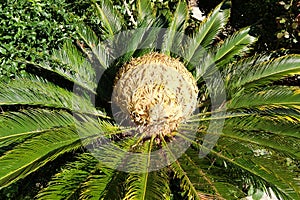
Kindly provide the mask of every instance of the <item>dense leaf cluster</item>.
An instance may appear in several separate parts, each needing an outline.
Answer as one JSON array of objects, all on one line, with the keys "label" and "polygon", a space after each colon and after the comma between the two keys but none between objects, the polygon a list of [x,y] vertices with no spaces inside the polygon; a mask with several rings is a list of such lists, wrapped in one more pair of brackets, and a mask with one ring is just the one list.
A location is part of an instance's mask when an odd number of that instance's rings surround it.
[{"label": "dense leaf cluster", "polygon": [[41,60],[47,58],[52,49],[57,48],[66,39],[75,34],[74,31],[74,25],[77,19],[66,12],[66,7],[69,5],[64,1],[54,0],[44,1],[12,0],[5,0],[0,5],[0,66],[1,64],[0,73],[0,80],[7,80],[14,77],[17,74],[22,74],[25,65],[21,64],[18,60],[23,59],[33,61]]}]

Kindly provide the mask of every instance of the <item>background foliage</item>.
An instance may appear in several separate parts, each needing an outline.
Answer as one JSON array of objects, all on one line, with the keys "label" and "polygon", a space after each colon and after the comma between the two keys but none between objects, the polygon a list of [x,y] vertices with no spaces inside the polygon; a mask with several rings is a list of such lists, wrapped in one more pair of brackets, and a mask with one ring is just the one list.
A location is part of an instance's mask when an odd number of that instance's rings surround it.
[{"label": "background foliage", "polygon": [[24,75],[24,65],[19,63],[17,60],[21,58],[26,60],[35,61],[48,58],[50,51],[63,43],[63,41],[71,37],[75,34],[75,26],[77,19],[67,12],[68,3],[60,0],[49,0],[45,1],[35,0],[5,0],[0,5],[0,37],[0,80],[7,80],[18,74]]}]

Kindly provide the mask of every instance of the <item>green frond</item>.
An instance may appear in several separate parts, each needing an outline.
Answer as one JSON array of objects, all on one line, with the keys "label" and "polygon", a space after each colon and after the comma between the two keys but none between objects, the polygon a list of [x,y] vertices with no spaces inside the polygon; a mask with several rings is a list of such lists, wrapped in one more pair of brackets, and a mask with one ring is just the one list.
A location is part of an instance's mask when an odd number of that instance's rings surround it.
[{"label": "green frond", "polygon": [[98,17],[102,24],[101,23],[102,26],[104,31],[104,35],[108,36],[106,37],[111,37],[122,29],[124,22],[124,20],[118,10],[114,8],[112,2],[108,0],[103,0],[100,2],[100,6],[95,0],[93,0],[93,5],[94,3],[96,13]]},{"label": "green frond", "polygon": [[198,31],[197,30],[197,35],[193,38],[197,38],[197,42],[203,47],[205,48],[210,44],[211,44],[216,37],[219,33],[224,27],[228,20],[230,15],[230,12],[231,2],[227,0],[225,0],[215,8],[201,24]]},{"label": "green frond", "polygon": [[195,34],[193,35],[193,39],[187,44],[185,46],[184,53],[185,57],[188,62],[196,63],[197,59],[193,59],[193,56],[195,56],[202,53],[201,52],[202,48],[206,49],[206,47],[212,43],[215,38],[224,27],[227,22],[230,15],[230,1],[226,0],[217,6],[206,18],[201,24],[199,28]]},{"label": "green frond", "polygon": [[[201,198],[199,194],[201,192],[198,192],[195,186],[192,181],[191,181],[189,176],[188,176],[186,172],[182,167],[179,161],[175,161],[171,166],[172,170],[175,172],[176,176],[177,177],[181,180],[181,184],[180,187],[184,189],[183,190],[187,192],[187,196],[192,199],[200,200]],[[199,185],[199,182],[198,183]]]},{"label": "green frond", "polygon": [[169,180],[168,174],[166,168],[164,168],[158,171],[157,171],[142,173],[140,174],[130,173],[126,181],[126,194],[124,198],[122,199],[134,199],[138,200],[153,199],[170,199],[170,195]]},{"label": "green frond", "polygon": [[[258,121],[255,119],[265,118],[262,120],[267,120],[270,122],[268,123],[273,123],[276,125],[280,125],[288,124],[293,127],[295,124],[299,123],[300,119],[300,114],[299,108],[296,107],[298,106],[292,107],[278,107],[270,106],[268,107],[259,108],[244,109],[240,109],[236,112],[227,111],[227,113],[214,117],[211,116],[212,113],[208,112],[207,113],[203,113],[203,115],[196,115],[191,119],[188,121],[202,123],[207,121],[220,119],[231,120],[236,120],[237,126],[240,122],[241,124],[249,122],[247,121],[249,120],[254,120],[253,123],[255,123]],[[280,126],[277,129],[281,130]],[[245,126],[248,124],[244,124]],[[196,117],[201,117],[199,118]]]},{"label": "green frond", "polygon": [[[124,199],[136,199],[143,200],[151,198],[156,199],[167,199],[170,193],[168,183],[168,177],[165,170],[161,170],[153,172],[149,172],[151,163],[151,154],[154,138],[152,137],[151,141],[144,144],[141,151],[145,155],[136,156],[131,159],[126,161],[126,166],[134,172],[129,174],[126,183],[126,193]],[[137,173],[141,171],[143,173]]]},{"label": "green frond", "polygon": [[222,67],[223,66],[229,62],[235,57],[233,56],[242,56],[249,51],[249,46],[253,44],[253,43],[257,41],[257,38],[254,37],[249,35],[250,28],[245,28],[235,33],[224,41],[225,42],[217,47],[216,46],[215,53],[216,51],[215,58],[215,62],[218,66]]},{"label": "green frond", "polygon": [[35,78],[33,77],[29,79],[18,79],[11,82],[7,84],[5,83],[0,83],[0,105],[22,105],[39,106],[57,109],[61,109],[81,113],[87,113],[98,116],[106,116],[100,111],[96,110],[92,104],[87,97],[83,96],[76,95],[69,91],[40,78]]},{"label": "green frond", "polygon": [[121,199],[124,197],[125,193],[125,182],[128,175],[123,172],[118,171],[114,171],[111,178],[110,177],[109,182],[106,183],[106,187],[105,189],[102,193],[100,197],[101,200],[112,200]]},{"label": "green frond", "polygon": [[22,178],[35,171],[50,161],[67,152],[75,150],[81,146],[80,139],[75,128],[71,126],[70,127],[56,128],[51,129],[47,131],[40,135],[31,138],[23,143],[16,146],[11,150],[6,152],[3,156],[0,157],[0,165],[2,166],[0,170],[0,188],[4,187]]},{"label": "green frond", "polygon": [[[267,149],[281,153],[287,157],[296,159],[300,157],[299,148],[300,128],[299,124],[300,120],[299,116],[299,111],[293,113],[294,117],[293,117],[285,111],[278,110],[276,111],[265,113],[264,112],[260,113],[255,111],[245,115],[241,115],[236,117],[229,117],[229,113],[222,117],[226,119],[224,125],[222,137],[226,137],[230,140],[234,140],[237,144],[242,143],[253,145],[257,146],[264,149]],[[206,129],[202,128],[202,132],[206,133]],[[204,121],[199,120],[201,124],[206,125],[202,123]],[[207,116],[206,119],[211,119],[211,117]],[[219,136],[218,132],[215,136]],[[197,140],[202,141],[201,138]],[[214,135],[212,132],[210,135]]]},{"label": "green frond", "polygon": [[[139,155],[137,156],[132,156],[129,158],[124,160],[126,163],[126,168],[134,172],[147,172],[150,170],[151,162],[151,152],[152,151],[154,147],[153,146],[154,137],[152,137],[150,141],[144,143],[142,146],[137,143],[136,143],[130,147],[131,151],[133,151]],[[147,173],[144,173],[144,180],[146,184],[147,182]],[[138,141],[143,138],[141,137],[136,140],[138,143]],[[144,194],[144,192],[141,193]]]},{"label": "green frond", "polygon": [[[283,104],[281,105],[271,105],[267,103],[266,104],[259,102],[258,104],[248,107],[243,107],[227,109],[223,108],[212,112],[208,111],[204,111],[200,113],[191,116],[187,121],[190,122],[195,122],[204,123],[213,120],[226,119],[230,119],[237,120],[236,122],[237,124],[239,119],[243,123],[243,119],[252,120],[253,118],[256,122],[255,117],[264,117],[268,118],[272,121],[277,122],[282,122],[286,121],[286,123],[298,123],[300,119],[300,109],[298,105],[289,104],[289,102],[286,102],[287,106]],[[183,124],[184,127],[189,126],[187,123],[187,125]]]},{"label": "green frond", "polygon": [[61,74],[66,74],[69,78],[71,75],[73,82],[78,82],[85,86],[90,90],[94,90],[96,86],[95,81],[95,70],[91,65],[91,64],[82,54],[82,53],[69,41],[65,43],[61,49],[53,51],[52,56],[53,59],[56,60],[66,66],[70,71],[68,72],[64,71],[60,68]]},{"label": "green frond", "polygon": [[52,57],[58,65],[54,67],[48,62],[37,63],[27,62],[25,63],[34,65],[34,66],[44,70],[53,72],[68,80],[92,93],[95,93],[96,84],[95,77],[95,71],[92,67],[90,62],[83,56],[71,42],[67,42],[63,45],[62,49],[53,51]]},{"label": "green frond", "polygon": [[17,144],[22,142],[31,137],[39,135],[49,130],[61,127],[67,127],[74,124],[74,120],[71,114],[64,111],[51,111],[39,109],[33,110],[25,110],[17,112],[6,112],[0,115],[0,148],[2,148],[11,144]]},{"label": "green frond", "polygon": [[[113,135],[121,132],[119,126],[115,125],[112,123],[96,117],[92,117],[88,115],[82,115],[78,114],[73,116],[75,117],[73,118],[78,119],[75,121],[78,131],[83,134],[84,134],[84,136],[88,137],[96,135],[101,136],[111,136]],[[125,127],[124,130],[126,130]]]},{"label": "green frond", "polygon": [[[224,173],[222,168],[215,169],[214,160],[210,160],[207,158],[199,158],[199,153],[198,148],[192,147],[187,150],[180,158],[171,165],[172,170],[174,171],[175,175],[180,181],[180,186],[185,193],[182,198],[195,199],[235,199],[240,198],[246,195],[236,186],[237,184],[233,180],[229,179],[225,182],[223,177]],[[189,141],[189,135],[178,133],[179,137],[181,137]],[[195,141],[191,142],[196,146],[202,146]],[[226,185],[226,187],[223,186]]]},{"label": "green frond", "polygon": [[276,136],[288,138],[295,138],[295,141],[296,140],[300,139],[300,125],[299,127],[300,118],[297,120],[289,120],[284,116],[273,116],[275,117],[270,116],[250,115],[251,116],[246,116],[238,118],[236,118],[226,119],[225,123],[225,127],[229,126],[230,127],[235,128],[238,130],[247,129],[247,131],[251,132],[264,133],[268,133],[274,135],[276,138]]},{"label": "green frond", "polygon": [[[211,112],[207,112],[201,113],[194,115],[189,119],[188,118],[188,122],[198,122],[202,124],[205,124],[205,122],[207,123],[212,120],[227,119],[235,118],[239,118],[247,116],[252,116],[258,113],[254,112],[241,112],[243,111],[237,112],[228,112],[220,115],[212,116],[214,117],[210,116],[214,113],[219,114],[217,113],[224,112],[226,111],[224,110],[220,110],[222,111]],[[184,124],[181,126],[185,126]],[[189,126],[188,124],[187,126]]]},{"label": "green frond", "polygon": [[97,166],[98,161],[89,154],[85,153],[77,156],[76,161],[69,163],[65,166],[63,168],[60,172],[54,175],[49,183],[47,187],[40,191],[36,197],[38,199],[58,199],[56,200],[62,199],[66,200],[69,199],[73,199],[79,196],[78,193],[80,194],[82,185],[92,174],[96,172]]},{"label": "green frond", "polygon": [[139,140],[139,138],[125,138],[118,141],[114,141],[114,139],[120,137],[120,133],[125,133],[131,129],[122,128],[114,125],[108,122],[93,118],[85,116],[76,116],[77,121],[76,127],[81,138],[82,138],[82,142],[86,147],[93,155],[96,158],[104,165],[111,168],[116,168],[116,169],[125,165],[127,161],[126,154]]},{"label": "green frond", "polygon": [[236,90],[231,90],[232,85],[234,82],[233,80],[232,82],[233,76],[238,79],[238,74],[244,73],[243,72],[239,70],[249,69],[248,70],[252,68],[258,64],[263,63],[270,60],[270,55],[254,55],[254,56],[243,58],[239,60],[234,62],[234,63],[223,68],[222,69],[221,73],[224,80],[225,87],[227,88],[227,96],[229,96],[229,97],[237,95],[238,91],[235,89]]},{"label": "green frond", "polygon": [[[264,190],[264,192],[269,185],[274,191],[277,191],[277,195],[283,197],[287,199],[295,199],[299,198],[300,192],[300,186],[298,181],[295,177],[295,173],[299,173],[293,169],[287,168],[286,163],[281,161],[286,158],[286,156],[278,154],[274,151],[271,153],[254,155],[256,154],[254,152],[264,150],[254,145],[246,142],[236,141],[231,138],[221,137],[216,145],[215,149],[210,151],[211,156],[215,157],[216,161],[220,159],[219,163],[224,163],[224,167],[231,169],[235,168],[240,170],[247,175],[243,178],[245,181],[250,180],[252,185],[259,184],[259,188]],[[194,148],[200,149],[201,148],[205,148],[200,144],[194,141],[191,141]],[[181,137],[188,139],[185,135],[178,135]],[[234,185],[240,185],[235,183]]]},{"label": "green frond", "polygon": [[[189,148],[183,156],[179,160],[186,174],[196,188],[200,197],[206,198],[217,199],[238,199],[246,195],[240,189],[235,186],[234,181],[228,180],[225,182],[222,176],[226,176],[223,171],[224,169],[214,166],[214,161],[210,160],[207,158],[203,159],[199,159],[199,152],[191,148]],[[220,173],[214,173],[219,172]]]},{"label": "green frond", "polygon": [[[191,150],[188,150],[185,154],[178,159],[178,163],[179,162],[183,168],[178,171],[178,166],[174,165],[173,167],[174,167],[173,171],[175,171],[175,175],[181,180],[181,186],[184,190],[185,191],[189,191],[191,187],[195,187],[195,191],[196,189],[200,193],[215,193],[215,195],[220,197],[220,195],[217,189],[214,185],[213,181],[213,177],[212,177],[204,171],[205,167],[208,167],[203,164],[199,165],[193,160],[199,156],[197,154],[193,157],[188,156],[187,153]],[[187,194],[190,198],[191,194]]]},{"label": "green frond", "polygon": [[223,137],[227,137],[239,143],[244,143],[257,146],[263,149],[273,150],[294,158],[299,159],[300,157],[299,149],[300,147],[300,139],[294,137],[290,137],[284,136],[278,134],[273,134],[272,132],[256,131],[250,131],[244,128],[237,128],[233,126],[237,126],[232,124],[233,128],[227,125],[223,130]]},{"label": "green frond", "polygon": [[185,23],[188,16],[188,10],[187,6],[185,2],[180,0],[177,5],[177,7],[172,18],[172,20],[164,36],[162,45],[161,50],[164,54],[169,55],[171,51],[173,46],[175,46],[175,44],[181,43],[180,39],[176,33],[181,32],[184,30]]},{"label": "green frond", "polygon": [[299,182],[296,178],[298,173],[296,166],[288,167],[287,162],[287,158],[285,154],[281,154],[276,151],[264,151],[265,149],[255,145],[244,142],[228,139],[221,137],[218,142],[219,149],[222,149],[221,152],[212,151],[211,153],[225,161],[229,165],[239,168],[247,173],[247,179],[252,179],[253,182],[256,179],[260,179],[265,182],[266,186],[270,185],[270,186],[274,191],[278,191],[281,197],[284,197],[284,199],[298,199],[300,195],[300,186]]},{"label": "green frond", "polygon": [[163,144],[167,151],[167,155],[172,159],[172,158],[176,160],[171,164],[171,168],[175,174],[175,175],[181,179],[182,183],[181,187],[183,187],[188,192],[188,196],[193,198],[196,199],[200,199],[200,196],[199,198],[198,194],[197,190],[184,170],[181,165],[181,164],[176,158],[174,154],[169,148],[164,138],[161,135],[160,139],[161,138]]},{"label": "green frond", "polygon": [[258,90],[251,92],[241,93],[237,96],[233,97],[226,105],[228,110],[229,109],[236,109],[245,108],[243,109],[259,108],[263,110],[267,109],[268,107],[272,108],[281,107],[290,107],[299,106],[300,104],[300,88],[296,87],[292,87],[276,86],[278,87],[269,88],[265,90]]},{"label": "green frond", "polygon": [[137,29],[135,30],[126,31],[116,35],[113,41],[110,42],[113,44],[114,52],[113,51],[113,56],[118,59],[118,62],[123,63],[125,63],[129,61],[132,57],[141,56],[148,52],[153,50],[155,48],[155,44],[157,41],[157,35],[161,30],[161,25],[159,19],[158,21],[152,20],[148,20],[150,21],[143,21],[139,23]]},{"label": "green frond", "polygon": [[[230,65],[227,65],[224,69],[223,67],[221,72],[223,75],[225,77],[232,73],[234,74],[239,72],[238,71],[237,68],[242,69],[247,68],[247,69],[251,68],[256,65],[260,63],[263,63],[270,60],[271,58],[271,56],[269,55],[259,54],[255,54],[255,55],[248,57],[241,58],[240,60],[236,61]],[[242,65],[244,67],[241,67]],[[240,67],[238,67],[239,65]],[[226,81],[228,81],[227,79]]]},{"label": "green frond", "polygon": [[[103,138],[97,138],[97,141],[98,145],[94,144],[95,147],[89,149],[98,160],[103,163],[108,167],[117,169],[121,169],[127,171],[133,170],[134,171],[141,169],[142,169],[145,164],[144,160],[140,161],[138,160],[139,156],[133,156],[132,161],[131,159],[129,163],[127,156],[128,156],[127,152],[131,150],[133,146],[137,143],[138,139],[137,138],[127,139],[122,140],[124,141],[116,142],[112,141],[108,139],[101,137]],[[138,166],[137,163],[140,163],[144,165],[142,166]],[[130,167],[136,167],[132,169]]]},{"label": "green frond", "polygon": [[101,199],[101,197],[105,192],[106,188],[108,184],[112,179],[115,172],[115,171],[111,169],[98,166],[99,170],[96,172],[90,175],[86,181],[84,182],[82,182],[82,187],[80,195],[80,199],[84,199],[97,200]]},{"label": "green frond", "polygon": [[203,77],[209,77],[209,75],[215,72],[215,66],[213,65],[214,61],[214,59],[213,55],[203,52],[202,52],[197,55],[199,56],[194,57],[195,61],[197,61],[197,63],[190,63],[192,64],[192,68],[195,68],[195,72],[194,75],[195,79],[199,82],[204,82]]},{"label": "green frond", "polygon": [[[100,41],[100,40],[94,31],[88,26],[83,23],[79,23],[76,27],[76,31],[82,40],[90,49],[95,46],[97,46]],[[84,50],[83,46],[85,45],[81,44],[82,50]]]},{"label": "green frond", "polygon": [[233,94],[242,88],[248,89],[254,88],[274,82],[288,76],[300,73],[300,55],[289,55],[264,62],[256,63],[253,65],[247,66],[249,65],[243,65],[243,63],[238,63],[231,68],[231,73],[224,74],[228,92]]},{"label": "green frond", "polygon": [[[79,116],[79,115],[75,118],[79,121],[76,121],[76,129],[79,134],[81,139],[81,143],[91,152],[93,156],[93,160],[98,159],[96,160],[101,162],[95,166],[95,170],[90,172],[86,178],[82,182],[80,189],[80,199],[121,199],[122,195],[125,195],[121,191],[117,193],[111,194],[110,191],[117,191],[121,189],[119,188],[125,179],[124,173],[120,173],[112,169],[119,167],[118,164],[120,164],[124,158],[125,151],[122,149],[128,149],[132,144],[131,140],[127,142],[122,140],[119,144],[110,139],[114,137],[120,132],[120,128],[110,123],[96,118],[92,118],[88,116]],[[112,144],[105,145],[105,142],[111,142]]]},{"label": "green frond", "polygon": [[273,152],[271,154],[255,156],[255,151],[261,151],[262,149],[258,147],[258,148],[251,147],[251,144],[239,142],[231,140],[220,138],[217,145],[219,149],[222,149],[222,152],[211,151],[212,154],[226,162],[228,166],[229,165],[233,166],[242,170],[247,174],[247,179],[251,179],[254,185],[257,178],[261,180],[261,181],[265,182],[265,187],[260,188],[264,190],[269,184],[272,189],[280,191],[280,197],[285,197],[285,199],[295,199],[299,198],[299,182],[295,180],[295,171],[287,168],[286,163],[280,161],[287,158],[279,156]]},{"label": "green frond", "polygon": [[[196,68],[196,76],[199,77],[205,74],[208,75],[215,71],[209,68],[213,67],[213,69],[215,64],[219,68],[224,68],[225,65],[234,59],[235,56],[242,56],[249,51],[250,47],[249,46],[255,42],[256,38],[249,35],[248,33],[251,28],[246,28],[234,34],[230,37],[225,40],[224,43],[210,50],[208,54],[203,48],[199,47],[199,48],[194,56],[190,61],[190,64],[192,64],[192,68]],[[249,64],[255,62],[252,60],[248,60]],[[190,49],[189,45],[185,48]],[[227,70],[229,69],[224,69]]]},{"label": "green frond", "polygon": [[[84,42],[83,44],[78,44],[81,49],[89,59],[94,69],[103,70],[108,68],[109,67],[109,63],[110,55],[108,50],[101,42],[100,44],[100,40],[97,36],[93,31],[92,29],[87,26],[83,24],[79,24],[76,29],[80,37]],[[87,45],[88,48],[87,48],[83,45]]]},{"label": "green frond", "polygon": [[152,5],[152,2],[149,0],[137,0],[136,3],[138,18],[138,22],[144,21],[146,19],[150,18],[154,18],[153,13],[153,9],[154,9]]}]

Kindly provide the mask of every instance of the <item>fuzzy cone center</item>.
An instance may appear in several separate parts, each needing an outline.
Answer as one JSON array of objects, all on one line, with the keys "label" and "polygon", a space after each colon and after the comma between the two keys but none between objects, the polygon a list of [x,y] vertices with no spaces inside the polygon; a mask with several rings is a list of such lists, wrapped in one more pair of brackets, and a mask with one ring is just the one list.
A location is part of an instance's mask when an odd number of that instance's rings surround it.
[{"label": "fuzzy cone center", "polygon": [[139,131],[148,136],[161,134],[166,135],[178,129],[179,124],[184,122],[193,112],[196,108],[198,91],[195,80],[191,74],[179,60],[170,57],[163,54],[155,53],[151,53],[141,57],[133,59],[122,67],[116,76],[112,101],[118,106],[123,114],[122,117],[127,118],[137,126]]}]

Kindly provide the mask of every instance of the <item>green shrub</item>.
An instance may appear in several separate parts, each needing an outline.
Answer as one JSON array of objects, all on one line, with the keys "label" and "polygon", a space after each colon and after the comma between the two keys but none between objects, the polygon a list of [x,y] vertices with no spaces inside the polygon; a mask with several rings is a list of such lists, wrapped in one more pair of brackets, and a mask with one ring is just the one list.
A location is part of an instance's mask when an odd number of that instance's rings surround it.
[{"label": "green shrub", "polygon": [[5,0],[0,6],[0,66],[1,64],[0,73],[0,80],[9,80],[17,75],[15,74],[24,75],[24,70],[25,65],[21,64],[16,60],[21,59],[25,59],[31,61],[35,61],[47,58],[51,49],[56,48],[67,38],[70,38],[74,33],[74,25],[77,19],[66,12],[67,3],[63,1],[57,0],[44,1],[36,0]]}]

